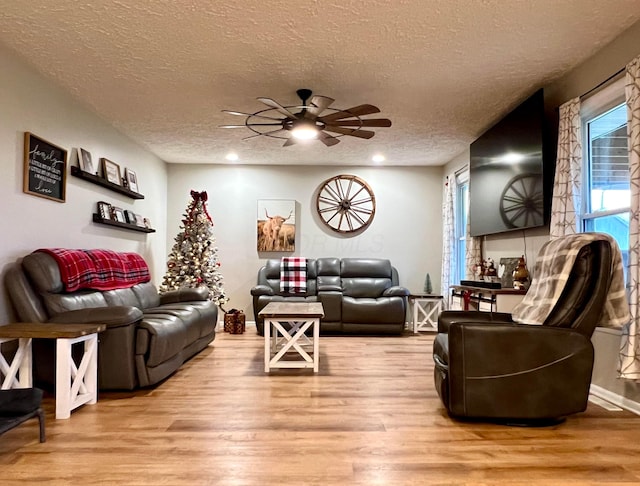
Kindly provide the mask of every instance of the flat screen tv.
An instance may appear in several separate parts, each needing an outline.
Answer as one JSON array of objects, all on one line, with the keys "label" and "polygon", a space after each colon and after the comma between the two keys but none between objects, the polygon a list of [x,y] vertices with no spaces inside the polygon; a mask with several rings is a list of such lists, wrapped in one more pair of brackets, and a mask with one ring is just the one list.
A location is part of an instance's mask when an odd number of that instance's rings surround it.
[{"label": "flat screen tv", "polygon": [[470,147],[469,214],[471,236],[479,236],[548,225],[550,203],[550,186],[548,178],[553,170],[548,151],[543,91],[540,89],[472,143]]}]

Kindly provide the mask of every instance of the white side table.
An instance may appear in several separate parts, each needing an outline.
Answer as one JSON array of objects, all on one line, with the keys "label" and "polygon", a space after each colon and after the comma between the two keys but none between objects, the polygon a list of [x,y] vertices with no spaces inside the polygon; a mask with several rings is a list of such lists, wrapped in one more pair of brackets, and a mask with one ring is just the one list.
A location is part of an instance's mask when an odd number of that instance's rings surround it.
[{"label": "white side table", "polygon": [[417,333],[420,331],[432,331],[437,330],[437,320],[442,308],[443,295],[438,295],[421,293],[419,294],[409,294],[409,302],[413,309],[413,332]]},{"label": "white side table", "polygon": [[[72,410],[84,404],[95,404],[97,400],[97,373],[98,333],[107,329],[105,324],[68,324],[46,323],[14,323],[0,326],[0,343],[12,340],[18,340],[18,349],[11,363],[0,353],[0,372],[5,377],[2,383],[2,389],[17,388],[27,388],[32,386],[32,338],[56,339],[56,419],[68,419]],[[81,363],[77,367],[72,357],[72,346],[78,343],[83,343],[84,351]]]}]

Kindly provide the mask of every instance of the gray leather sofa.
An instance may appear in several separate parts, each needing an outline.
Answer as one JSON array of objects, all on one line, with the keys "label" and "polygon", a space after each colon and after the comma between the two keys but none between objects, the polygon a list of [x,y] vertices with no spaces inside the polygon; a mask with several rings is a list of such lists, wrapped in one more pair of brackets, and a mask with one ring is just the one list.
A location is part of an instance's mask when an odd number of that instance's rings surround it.
[{"label": "gray leather sofa", "polygon": [[[99,388],[103,390],[116,389],[131,389],[153,385],[170,376],[188,359],[204,349],[215,337],[218,309],[215,303],[209,300],[207,288],[177,290],[159,294],[151,282],[141,283],[128,288],[107,291],[83,290],[67,293],[64,288],[56,261],[47,253],[35,252],[26,256],[19,262],[9,267],[5,275],[5,285],[19,320],[26,322],[84,323],[91,322],[107,324],[107,330],[99,334],[98,370]],[[49,389],[54,382],[54,344],[52,340],[34,340],[33,347],[34,368],[34,382]]]},{"label": "gray leather sofa", "polygon": [[340,332],[347,333],[388,334],[399,334],[403,331],[406,319],[408,289],[399,286],[398,272],[387,259],[361,258],[320,258],[307,260],[307,288],[304,294],[289,294],[280,292],[280,259],[269,259],[258,272],[257,285],[252,288],[253,308],[258,334],[263,335],[264,320],[257,315],[269,302],[294,302],[299,301],[322,302],[325,315],[321,321],[320,330],[324,333]]}]

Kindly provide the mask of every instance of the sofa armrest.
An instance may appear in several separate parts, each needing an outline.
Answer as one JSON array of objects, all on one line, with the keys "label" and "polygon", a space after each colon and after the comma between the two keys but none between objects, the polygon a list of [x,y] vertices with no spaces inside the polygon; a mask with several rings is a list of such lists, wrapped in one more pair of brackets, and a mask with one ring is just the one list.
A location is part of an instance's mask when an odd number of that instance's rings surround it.
[{"label": "sofa armrest", "polygon": [[447,333],[452,323],[459,322],[472,322],[489,324],[494,323],[514,323],[510,313],[486,312],[472,310],[468,311],[456,310],[447,310],[440,313],[438,317],[438,333]]},{"label": "sofa armrest", "polygon": [[273,289],[267,285],[255,285],[251,290],[251,295],[253,296],[270,295],[274,295]]},{"label": "sofa armrest", "polygon": [[209,293],[208,289],[203,286],[195,288],[182,288],[165,292],[160,294],[160,305],[165,304],[195,301],[204,301],[208,299]]},{"label": "sofa armrest", "polygon": [[53,317],[49,322],[54,323],[89,323],[104,324],[109,328],[121,327],[137,323],[142,319],[143,315],[142,311],[136,307],[130,306],[110,306],[108,307],[98,307],[81,309],[64,312]]},{"label": "sofa armrest", "polygon": [[410,295],[410,294],[409,290],[403,287],[399,286],[391,286],[384,291],[382,295],[385,296],[406,296]]}]

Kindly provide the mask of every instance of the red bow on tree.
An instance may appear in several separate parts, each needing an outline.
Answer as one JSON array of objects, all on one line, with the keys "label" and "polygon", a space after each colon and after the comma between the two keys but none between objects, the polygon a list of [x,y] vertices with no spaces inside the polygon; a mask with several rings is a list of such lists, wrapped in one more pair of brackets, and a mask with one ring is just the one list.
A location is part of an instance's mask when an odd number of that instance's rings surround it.
[{"label": "red bow on tree", "polygon": [[205,203],[208,199],[207,191],[198,192],[191,189],[191,195],[194,200],[196,204],[193,205],[189,214],[189,219],[193,220],[193,214],[197,205],[198,201],[202,201],[202,207],[206,216],[209,221],[213,224],[212,219],[209,214]]},{"label": "red bow on tree", "polygon": [[195,201],[201,200],[204,202],[208,201],[208,196],[206,191],[199,192],[192,190],[191,191],[191,195]]}]

